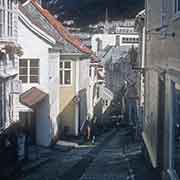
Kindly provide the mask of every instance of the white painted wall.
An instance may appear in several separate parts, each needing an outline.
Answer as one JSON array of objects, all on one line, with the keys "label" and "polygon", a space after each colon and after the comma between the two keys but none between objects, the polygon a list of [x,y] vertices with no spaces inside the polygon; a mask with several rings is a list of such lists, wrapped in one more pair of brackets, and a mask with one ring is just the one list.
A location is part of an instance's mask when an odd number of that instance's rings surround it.
[{"label": "white painted wall", "polygon": [[19,19],[19,24],[18,33],[19,35],[18,42],[21,46],[23,50],[24,54],[21,58],[38,58],[40,61],[40,83],[23,84],[23,92],[24,92],[32,87],[36,87],[49,94],[49,99],[44,101],[37,106],[36,110],[36,120],[37,124],[36,125],[37,143],[41,145],[48,146],[52,138],[56,135],[57,129],[57,119],[59,112],[59,93],[58,89],[59,81],[59,52],[49,52],[49,49],[53,47],[50,44],[37,34],[30,29]]},{"label": "white painted wall", "polygon": [[80,74],[80,93],[81,91],[80,96],[80,126],[81,126],[84,120],[86,120],[89,107],[90,99],[90,92],[89,83],[90,85],[89,79],[90,81],[89,76],[89,69],[90,59],[85,59],[80,61],[80,70],[79,68]]},{"label": "white painted wall", "polygon": [[51,137],[52,137],[57,134],[58,129],[57,122],[57,121],[59,117],[59,110],[60,112],[59,103],[59,95],[60,97],[59,88],[59,66],[60,56],[58,52],[49,52],[49,73],[49,81],[48,85],[49,91],[50,102],[49,100],[50,108],[50,118],[52,125]]},{"label": "white painted wall", "polygon": [[[48,49],[52,47],[46,42],[30,30],[19,20],[18,23],[19,21],[18,27],[19,25],[18,32],[19,35],[18,42],[21,46],[23,50],[24,55],[20,58],[36,58],[40,59],[40,88],[47,92],[48,92],[48,85],[49,81],[48,74],[48,54],[49,56]],[[29,89],[30,87],[37,86],[39,87],[39,84],[23,84],[23,90]]]}]

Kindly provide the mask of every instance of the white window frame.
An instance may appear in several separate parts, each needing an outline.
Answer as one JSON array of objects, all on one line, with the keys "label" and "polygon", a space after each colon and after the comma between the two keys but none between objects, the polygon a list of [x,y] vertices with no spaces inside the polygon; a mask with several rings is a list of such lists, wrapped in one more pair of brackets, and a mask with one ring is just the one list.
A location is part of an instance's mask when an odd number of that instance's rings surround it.
[{"label": "white window frame", "polygon": [[[21,82],[24,84],[39,84],[40,82],[40,59],[38,58],[24,58],[20,59],[20,61],[24,61],[22,60],[27,61],[27,82]],[[31,77],[30,71],[31,67],[30,69],[30,61],[32,60],[37,60],[38,62],[38,68],[37,66],[38,70],[38,82],[30,82],[30,75]],[[24,69],[22,67],[21,68],[19,64],[19,78],[21,81],[20,76],[24,76],[20,74],[20,68]]]},{"label": "white window frame", "polygon": [[15,37],[17,30],[17,13],[18,15],[17,8],[17,0],[0,0],[0,10],[3,12],[0,14],[2,21],[0,23],[2,26],[2,34],[0,34],[0,38],[4,39],[5,38],[10,38],[10,39]]},{"label": "white window frame", "polygon": [[175,0],[171,1],[173,2],[173,11],[174,19],[180,18],[180,9],[178,9],[178,5],[180,2],[180,0]]},{"label": "white window frame", "polygon": [[7,33],[8,37],[12,37],[13,35],[13,21],[14,17],[13,19],[14,14],[13,7],[13,0],[7,0]]},{"label": "white window frame", "polygon": [[2,130],[5,126],[5,116],[4,118],[5,112],[5,103],[4,105],[5,101],[5,97],[4,90],[5,84],[3,80],[1,80],[0,83],[0,89],[1,87],[0,92],[1,100],[0,101],[1,105],[0,109],[1,107],[0,111],[1,111],[0,117],[1,115],[0,120],[1,120],[0,125],[0,130]]},{"label": "white window frame", "polygon": [[5,36],[6,24],[6,6],[5,2],[6,4],[5,0],[0,0],[0,12],[1,10],[0,17],[1,15],[0,19],[1,17],[0,25],[2,26],[0,28],[3,28],[1,29],[2,33],[1,31],[2,34],[0,34],[0,38],[1,37]]},{"label": "white window frame", "polygon": [[[59,81],[60,86],[63,87],[61,86],[65,87],[72,86],[72,81],[73,75],[72,77],[73,73],[73,65],[72,60],[60,60],[59,67],[59,75],[61,70],[62,72],[62,85]],[[70,75],[70,84],[65,84],[65,73],[66,70],[69,71],[69,69],[71,74]],[[72,65],[71,66],[70,68],[65,68],[65,63],[68,62]],[[61,62],[63,66],[61,69],[60,64]],[[61,80],[61,77],[60,78]]]}]

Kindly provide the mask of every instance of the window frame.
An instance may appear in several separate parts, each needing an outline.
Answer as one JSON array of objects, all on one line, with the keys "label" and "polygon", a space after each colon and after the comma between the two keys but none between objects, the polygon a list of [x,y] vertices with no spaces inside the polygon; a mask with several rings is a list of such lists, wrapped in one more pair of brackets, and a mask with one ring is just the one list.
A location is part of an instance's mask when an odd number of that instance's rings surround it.
[{"label": "window frame", "polygon": [[98,86],[96,90],[96,96],[98,100],[100,97],[100,87]]},{"label": "window frame", "polygon": [[[73,71],[73,65],[72,60],[60,60],[59,65],[59,76],[60,74],[59,85],[62,86],[72,86],[72,79],[73,75],[72,77]],[[65,71],[70,71],[70,83],[69,84],[65,84]],[[70,64],[70,68],[65,68],[65,63],[66,63],[69,62]],[[62,62],[62,67],[60,67],[60,65]],[[61,71],[62,73],[62,77],[61,79]],[[62,78],[62,82],[61,84],[60,80],[61,81]]]},{"label": "window frame", "polygon": [[139,42],[139,37],[122,37],[122,44],[138,44]]},{"label": "window frame", "polygon": [[1,18],[0,27],[1,28],[0,31],[0,38],[5,38],[3,37],[12,38],[15,36],[15,32],[17,27],[15,27],[17,22],[14,21],[18,21],[16,19],[17,15],[17,11],[16,7],[17,1],[15,0],[0,0],[0,8],[1,12],[0,14]]},{"label": "window frame", "polygon": [[1,22],[0,20],[0,27],[1,25],[0,29],[1,27],[0,33],[1,31],[0,36],[1,37],[2,37],[6,35],[6,31],[5,33],[6,29],[6,4],[5,0],[0,0],[0,8],[1,14],[0,12],[1,19],[0,17]]},{"label": "window frame", "polygon": [[[180,5],[179,5],[180,1],[180,0],[174,0],[172,1],[173,5],[173,19],[176,20],[178,18],[180,18]],[[178,7],[178,5],[179,6],[179,10]]]},{"label": "window frame", "polygon": [[[40,82],[40,59],[36,58],[21,58],[23,59],[19,59],[19,75],[19,79],[21,80],[23,84],[39,84]],[[31,77],[35,77],[36,75],[38,78],[38,81],[36,82],[37,81],[33,82],[31,81]],[[38,71],[37,75],[36,74],[32,74],[31,71],[31,69],[38,69]],[[27,63],[27,65],[26,66],[22,66],[20,65],[20,61],[26,61]],[[35,66],[31,66],[31,62],[33,61],[37,61],[37,67]],[[24,73],[20,72],[20,70],[22,70],[23,69],[27,69],[27,72],[23,74]],[[27,77],[27,79],[25,83],[21,78],[22,77]]]},{"label": "window frame", "polygon": [[0,98],[1,96],[0,100],[1,98],[0,103],[1,103],[0,106],[0,113],[1,111],[0,116],[0,131],[4,129],[5,127],[5,122],[6,124],[5,120],[5,116],[4,118],[5,112],[5,105],[4,107],[5,101],[4,90],[5,86],[5,82],[2,80],[0,80]]}]

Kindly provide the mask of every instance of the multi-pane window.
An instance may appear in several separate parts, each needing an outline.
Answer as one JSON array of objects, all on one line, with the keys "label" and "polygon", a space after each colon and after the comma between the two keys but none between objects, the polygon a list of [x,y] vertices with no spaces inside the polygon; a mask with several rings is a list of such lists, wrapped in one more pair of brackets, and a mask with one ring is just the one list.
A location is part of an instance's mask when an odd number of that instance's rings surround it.
[{"label": "multi-pane window", "polygon": [[97,87],[97,98],[101,97],[100,96],[100,87]]},{"label": "multi-pane window", "polygon": [[93,76],[92,75],[92,69],[93,68],[89,67],[89,77]]},{"label": "multi-pane window", "polygon": [[15,31],[15,26],[17,22],[15,22],[15,20],[17,16],[16,6],[15,5],[17,4],[17,0],[0,0],[0,37],[5,37],[5,36],[9,37],[13,37],[14,33],[12,32]]},{"label": "multi-pane window", "polygon": [[167,1],[168,0],[162,0],[162,4],[161,17],[161,25],[163,26],[167,24],[167,18],[168,8],[167,4],[168,6]]},{"label": "multi-pane window", "polygon": [[7,18],[8,22],[7,24],[8,26],[8,36],[12,36],[13,34],[13,2],[12,1],[14,0],[8,0],[8,5],[7,3],[8,9],[7,8],[8,16],[8,20]]},{"label": "multi-pane window", "polygon": [[20,59],[19,64],[19,78],[22,82],[23,83],[39,83],[39,59]]},{"label": "multi-pane window", "polygon": [[0,36],[2,37],[5,33],[5,0],[0,0]]},{"label": "multi-pane window", "polygon": [[70,61],[61,61],[60,64],[60,84],[63,85],[70,85],[72,80],[71,81],[72,69],[72,62]]},{"label": "multi-pane window", "polygon": [[174,12],[176,13],[180,13],[180,0],[174,0]]},{"label": "multi-pane window", "polygon": [[4,107],[3,105],[4,101],[3,88],[3,81],[0,80],[0,128],[1,130],[4,126],[4,119],[3,118],[4,110],[3,106]]},{"label": "multi-pane window", "polygon": [[122,38],[122,43],[130,44],[139,43],[139,38],[125,37]]}]

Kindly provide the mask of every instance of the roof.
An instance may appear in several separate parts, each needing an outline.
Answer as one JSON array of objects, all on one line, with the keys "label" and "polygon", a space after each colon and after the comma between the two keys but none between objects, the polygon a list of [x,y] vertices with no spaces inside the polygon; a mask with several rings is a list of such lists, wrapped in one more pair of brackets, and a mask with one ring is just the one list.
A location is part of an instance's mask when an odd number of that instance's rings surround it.
[{"label": "roof", "polygon": [[128,53],[128,52],[130,48],[129,46],[121,46],[115,47],[117,46],[111,46],[108,48],[108,52],[104,55],[103,59],[103,63],[109,63],[107,62],[114,63],[118,63],[122,61],[123,59],[127,59]]},{"label": "roof", "polygon": [[32,88],[28,90],[22,94],[20,96],[20,101],[22,104],[27,106],[31,108],[38,104],[39,103],[47,96],[48,96],[48,94],[35,87],[32,87]]},{"label": "roof", "polygon": [[[71,45],[81,52],[86,54],[91,55],[92,53],[91,49],[90,49],[82,42],[76,37],[75,37],[71,34],[69,32],[62,24],[60,21],[59,21],[51,14],[45,9],[43,9],[39,3],[38,4],[37,0],[30,0],[28,1],[22,5],[19,6],[20,11],[28,18],[30,19],[33,24],[37,26],[42,30],[46,32],[46,33],[54,38],[61,43],[65,42],[64,41],[68,42],[68,45]],[[67,50],[69,49],[67,46]]]}]

